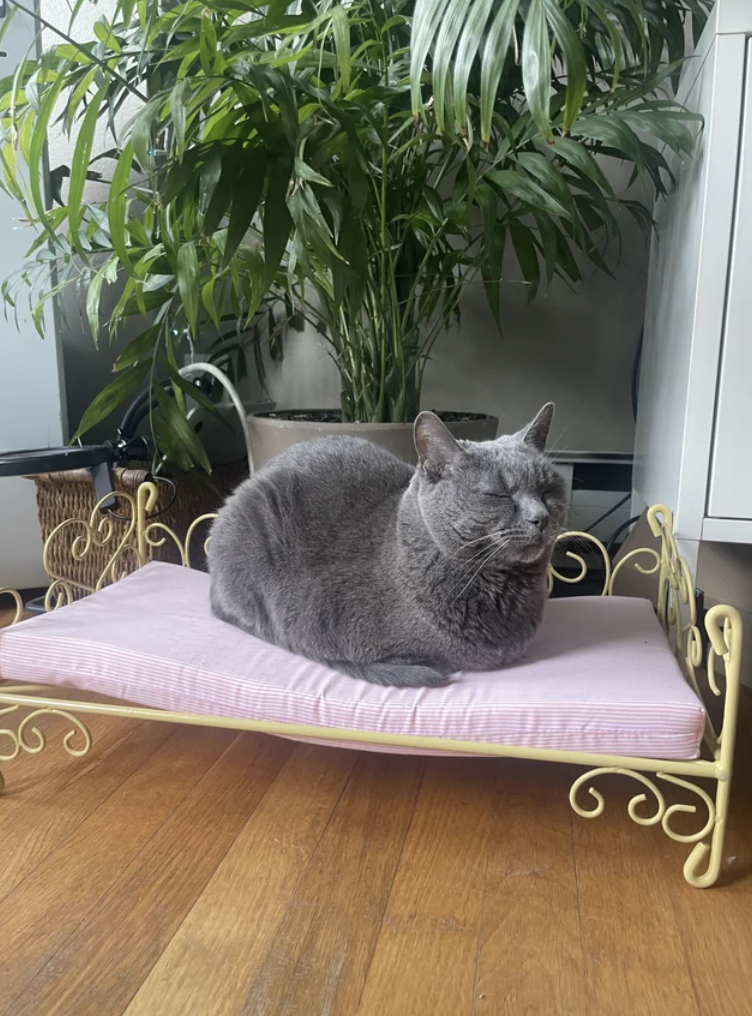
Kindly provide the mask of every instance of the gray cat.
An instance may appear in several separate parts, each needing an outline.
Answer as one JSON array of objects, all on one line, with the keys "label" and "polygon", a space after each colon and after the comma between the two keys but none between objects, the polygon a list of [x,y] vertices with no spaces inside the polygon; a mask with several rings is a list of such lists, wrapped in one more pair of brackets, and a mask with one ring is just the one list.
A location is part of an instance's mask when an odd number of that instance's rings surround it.
[{"label": "gray cat", "polygon": [[492,670],[520,659],[541,624],[546,600],[546,575],[554,540],[565,517],[564,483],[543,453],[555,407],[548,403],[521,433],[482,443],[455,440],[435,415],[425,412],[416,419],[414,434],[420,464],[414,469],[370,441],[351,438],[327,438],[291,447],[239,487],[226,503],[213,526],[209,552],[212,610],[217,617],[255,636],[354,677],[378,684],[404,687],[443,684],[454,670]]}]

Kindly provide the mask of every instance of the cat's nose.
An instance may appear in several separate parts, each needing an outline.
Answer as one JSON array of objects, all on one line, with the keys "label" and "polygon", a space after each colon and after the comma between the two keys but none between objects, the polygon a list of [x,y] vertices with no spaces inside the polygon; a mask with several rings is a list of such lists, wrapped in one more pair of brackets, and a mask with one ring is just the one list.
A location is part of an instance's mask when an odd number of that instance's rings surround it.
[{"label": "cat's nose", "polygon": [[549,522],[549,513],[544,509],[531,511],[526,517],[526,521],[527,521],[541,532],[545,531]]}]

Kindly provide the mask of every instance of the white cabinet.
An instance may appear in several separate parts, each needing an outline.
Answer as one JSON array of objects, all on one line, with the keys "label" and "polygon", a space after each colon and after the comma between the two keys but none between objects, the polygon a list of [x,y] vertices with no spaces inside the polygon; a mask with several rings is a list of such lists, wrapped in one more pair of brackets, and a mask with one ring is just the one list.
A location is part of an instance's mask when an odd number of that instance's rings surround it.
[{"label": "white cabinet", "polygon": [[748,519],[752,517],[752,72],[752,42],[747,41],[747,69],[736,199],[735,226],[731,251],[725,324],[721,348],[720,374],[717,397],[715,433],[713,446],[708,517],[722,519]]},{"label": "white cabinet", "polygon": [[[46,322],[46,339],[39,337],[29,316],[27,304],[19,303],[19,331],[10,313],[7,320],[0,314],[0,452],[57,446],[64,440],[62,365],[51,309]],[[36,519],[35,491],[32,482],[20,478],[0,478],[0,583],[26,588],[47,584],[41,564],[41,540]],[[4,279],[18,268],[33,237],[31,230],[19,225],[20,210],[13,200],[0,190],[0,279]],[[17,9],[0,48],[6,55],[0,57],[0,77],[8,75],[20,58],[34,46],[36,31],[31,18]]]},{"label": "white cabinet", "polygon": [[679,185],[667,201],[659,201],[654,212],[659,231],[651,250],[635,449],[634,487],[638,502],[666,504],[675,511],[675,526],[685,554],[694,559],[700,539],[752,543],[752,224],[752,5],[748,0],[718,0],[697,52],[684,69],[678,99],[705,118],[693,158],[683,165],[675,158],[671,164]]}]

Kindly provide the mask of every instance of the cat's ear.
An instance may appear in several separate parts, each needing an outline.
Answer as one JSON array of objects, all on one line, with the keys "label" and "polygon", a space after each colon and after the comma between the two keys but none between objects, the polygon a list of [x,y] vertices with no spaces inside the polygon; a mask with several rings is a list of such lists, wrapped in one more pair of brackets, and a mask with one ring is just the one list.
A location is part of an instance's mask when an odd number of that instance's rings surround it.
[{"label": "cat's ear", "polygon": [[532,422],[517,435],[520,440],[540,452],[544,451],[554,413],[554,403],[546,403],[538,413]]},{"label": "cat's ear", "polygon": [[420,467],[434,479],[440,478],[457,458],[466,453],[435,414],[424,411],[419,414],[414,424],[414,440]]}]

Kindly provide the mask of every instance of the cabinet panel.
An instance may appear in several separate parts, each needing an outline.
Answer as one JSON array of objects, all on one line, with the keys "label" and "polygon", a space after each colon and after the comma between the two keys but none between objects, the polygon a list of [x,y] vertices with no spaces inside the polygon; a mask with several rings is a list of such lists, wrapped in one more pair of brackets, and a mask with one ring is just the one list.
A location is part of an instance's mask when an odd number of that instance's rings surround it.
[{"label": "cabinet panel", "polygon": [[656,203],[657,236],[652,242],[636,434],[634,484],[637,496],[646,503],[664,503],[675,509],[677,530],[684,539],[699,540],[707,505],[711,440],[729,264],[729,247],[733,220],[746,48],[743,36],[715,36],[712,18],[694,59],[686,64],[678,100],[704,117],[704,126],[692,158],[683,163],[671,159],[678,187],[668,200]]},{"label": "cabinet panel", "polygon": [[747,67],[742,137],[739,162],[736,210],[718,393],[709,503],[709,515],[716,518],[752,519],[752,40],[747,45]]}]

